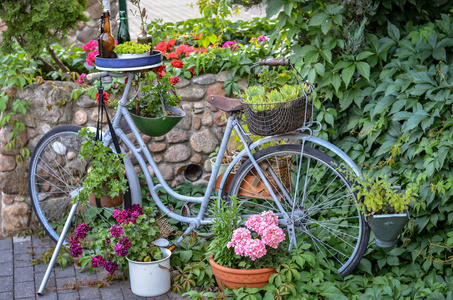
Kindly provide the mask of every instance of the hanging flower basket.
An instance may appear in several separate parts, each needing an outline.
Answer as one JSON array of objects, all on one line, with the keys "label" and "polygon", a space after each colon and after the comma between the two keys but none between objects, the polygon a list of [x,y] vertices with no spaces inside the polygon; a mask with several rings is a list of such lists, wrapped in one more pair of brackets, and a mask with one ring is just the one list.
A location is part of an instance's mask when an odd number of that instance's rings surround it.
[{"label": "hanging flower basket", "polygon": [[165,106],[165,110],[173,115],[168,115],[156,118],[149,118],[135,115],[135,111],[130,111],[131,116],[135,124],[140,131],[145,134],[149,136],[160,136],[164,135],[173,129],[182,119],[185,115],[184,111],[176,107],[169,106]]}]

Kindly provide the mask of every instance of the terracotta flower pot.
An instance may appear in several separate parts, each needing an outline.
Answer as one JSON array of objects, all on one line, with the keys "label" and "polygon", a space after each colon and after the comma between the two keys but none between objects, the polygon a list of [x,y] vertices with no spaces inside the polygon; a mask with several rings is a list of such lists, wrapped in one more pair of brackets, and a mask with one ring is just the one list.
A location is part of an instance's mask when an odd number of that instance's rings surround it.
[{"label": "terracotta flower pot", "polygon": [[[121,205],[123,202],[123,194],[121,193],[113,198],[107,195],[108,191],[106,185],[103,186],[103,191],[106,196],[100,198],[101,207],[113,207]],[[94,194],[90,194],[88,198],[91,205],[96,206],[96,199]]]},{"label": "terracotta flower pot", "polygon": [[275,268],[270,268],[252,269],[246,270],[240,269],[236,269],[224,267],[214,262],[212,254],[209,259],[210,264],[217,283],[219,287],[223,290],[223,285],[228,288],[238,288],[244,286],[248,288],[256,288],[265,286],[268,282],[270,276],[276,272]]}]

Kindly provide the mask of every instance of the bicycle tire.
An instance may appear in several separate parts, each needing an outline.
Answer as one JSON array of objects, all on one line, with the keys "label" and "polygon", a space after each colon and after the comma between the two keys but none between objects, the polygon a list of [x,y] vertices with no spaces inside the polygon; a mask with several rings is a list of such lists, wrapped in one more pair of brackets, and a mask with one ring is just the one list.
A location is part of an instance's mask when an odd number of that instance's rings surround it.
[{"label": "bicycle tire", "polygon": [[[57,242],[60,236],[60,233],[67,218],[72,202],[70,192],[80,187],[89,167],[89,160],[78,160],[78,155],[83,138],[76,136],[81,127],[73,125],[64,125],[55,128],[46,133],[39,141],[35,148],[30,160],[28,176],[28,181],[29,193],[35,214],[45,231],[53,241]],[[108,216],[112,214],[114,209],[121,207],[107,208],[98,208],[88,203],[79,207],[72,221],[73,224],[87,223],[91,228],[99,226],[99,221],[94,218],[100,219],[106,225],[112,224]],[[123,203],[123,206],[127,208],[130,203]]]},{"label": "bicycle tire", "polygon": [[[367,247],[369,239],[369,228],[362,214],[358,208],[356,193],[350,191],[352,183],[347,177],[340,164],[330,156],[315,149],[305,146],[301,161],[302,145],[285,144],[266,148],[255,153],[254,157],[260,166],[283,207],[293,218],[298,242],[311,242],[313,250],[320,252],[328,264],[336,269],[338,273],[344,277],[352,272],[358,265]],[[283,218],[281,213],[252,164],[251,160],[247,159],[238,170],[232,181],[228,190],[228,195],[236,195],[244,218],[267,210],[271,210],[278,215],[281,223]],[[298,200],[291,203],[285,196],[285,192]],[[278,176],[281,186],[276,182],[272,172]],[[289,180],[285,178],[285,172],[289,172]]]}]

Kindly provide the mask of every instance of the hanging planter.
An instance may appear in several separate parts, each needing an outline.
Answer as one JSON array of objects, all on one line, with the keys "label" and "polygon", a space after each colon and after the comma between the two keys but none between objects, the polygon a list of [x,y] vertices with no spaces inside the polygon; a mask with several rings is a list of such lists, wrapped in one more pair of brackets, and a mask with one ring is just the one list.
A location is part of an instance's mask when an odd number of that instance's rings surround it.
[{"label": "hanging planter", "polygon": [[223,286],[230,288],[238,288],[244,286],[248,288],[257,288],[265,286],[269,281],[269,277],[276,272],[275,268],[247,269],[249,270],[239,269],[235,269],[222,266],[216,263],[213,259],[213,255],[210,255],[209,262],[212,268],[212,271],[216,279],[218,285],[223,291]]},{"label": "hanging planter", "polygon": [[384,248],[390,248],[395,246],[398,240],[398,236],[403,232],[405,226],[409,219],[409,213],[407,210],[401,214],[375,215],[371,216],[370,220],[368,220],[368,223],[375,236],[375,241],[377,246]]},{"label": "hanging planter", "polygon": [[376,245],[383,248],[389,248],[394,247],[397,243],[398,237],[404,230],[404,228],[409,219],[409,214],[408,209],[411,202],[415,200],[416,194],[412,183],[408,184],[406,189],[403,193],[400,186],[392,186],[390,182],[384,177],[369,178],[367,175],[363,178],[359,178],[353,187],[353,191],[357,191],[357,196],[360,200],[359,207],[366,217],[367,222],[375,236]]},{"label": "hanging planter", "polygon": [[131,260],[126,257],[128,261],[131,290],[135,295],[145,297],[153,297],[165,294],[171,289],[171,280],[170,263],[171,251],[162,247],[161,249],[164,258],[161,260],[149,262],[139,262]]},{"label": "hanging planter", "polygon": [[178,108],[169,106],[165,106],[165,110],[172,114],[156,118],[149,118],[141,116],[136,115],[134,110],[130,111],[132,119],[139,130],[143,133],[149,136],[160,136],[164,135],[173,129],[182,119],[185,115],[185,112]]}]

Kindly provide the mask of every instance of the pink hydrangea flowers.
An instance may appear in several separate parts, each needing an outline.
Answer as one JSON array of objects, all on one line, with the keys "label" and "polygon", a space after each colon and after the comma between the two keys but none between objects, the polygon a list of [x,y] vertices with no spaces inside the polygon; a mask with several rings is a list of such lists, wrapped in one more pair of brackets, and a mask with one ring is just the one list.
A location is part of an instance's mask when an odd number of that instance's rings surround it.
[{"label": "pink hydrangea flowers", "polygon": [[[277,249],[279,243],[285,240],[285,235],[282,229],[278,227],[278,217],[271,211],[267,211],[258,215],[254,215],[249,217],[246,222],[247,228],[239,228],[234,231],[231,240],[227,245],[228,248],[234,247],[235,253],[238,255],[248,257],[254,261],[258,258],[263,257],[267,253],[265,245],[267,245],[273,248]],[[261,238],[254,239],[249,229],[257,232]]]}]

